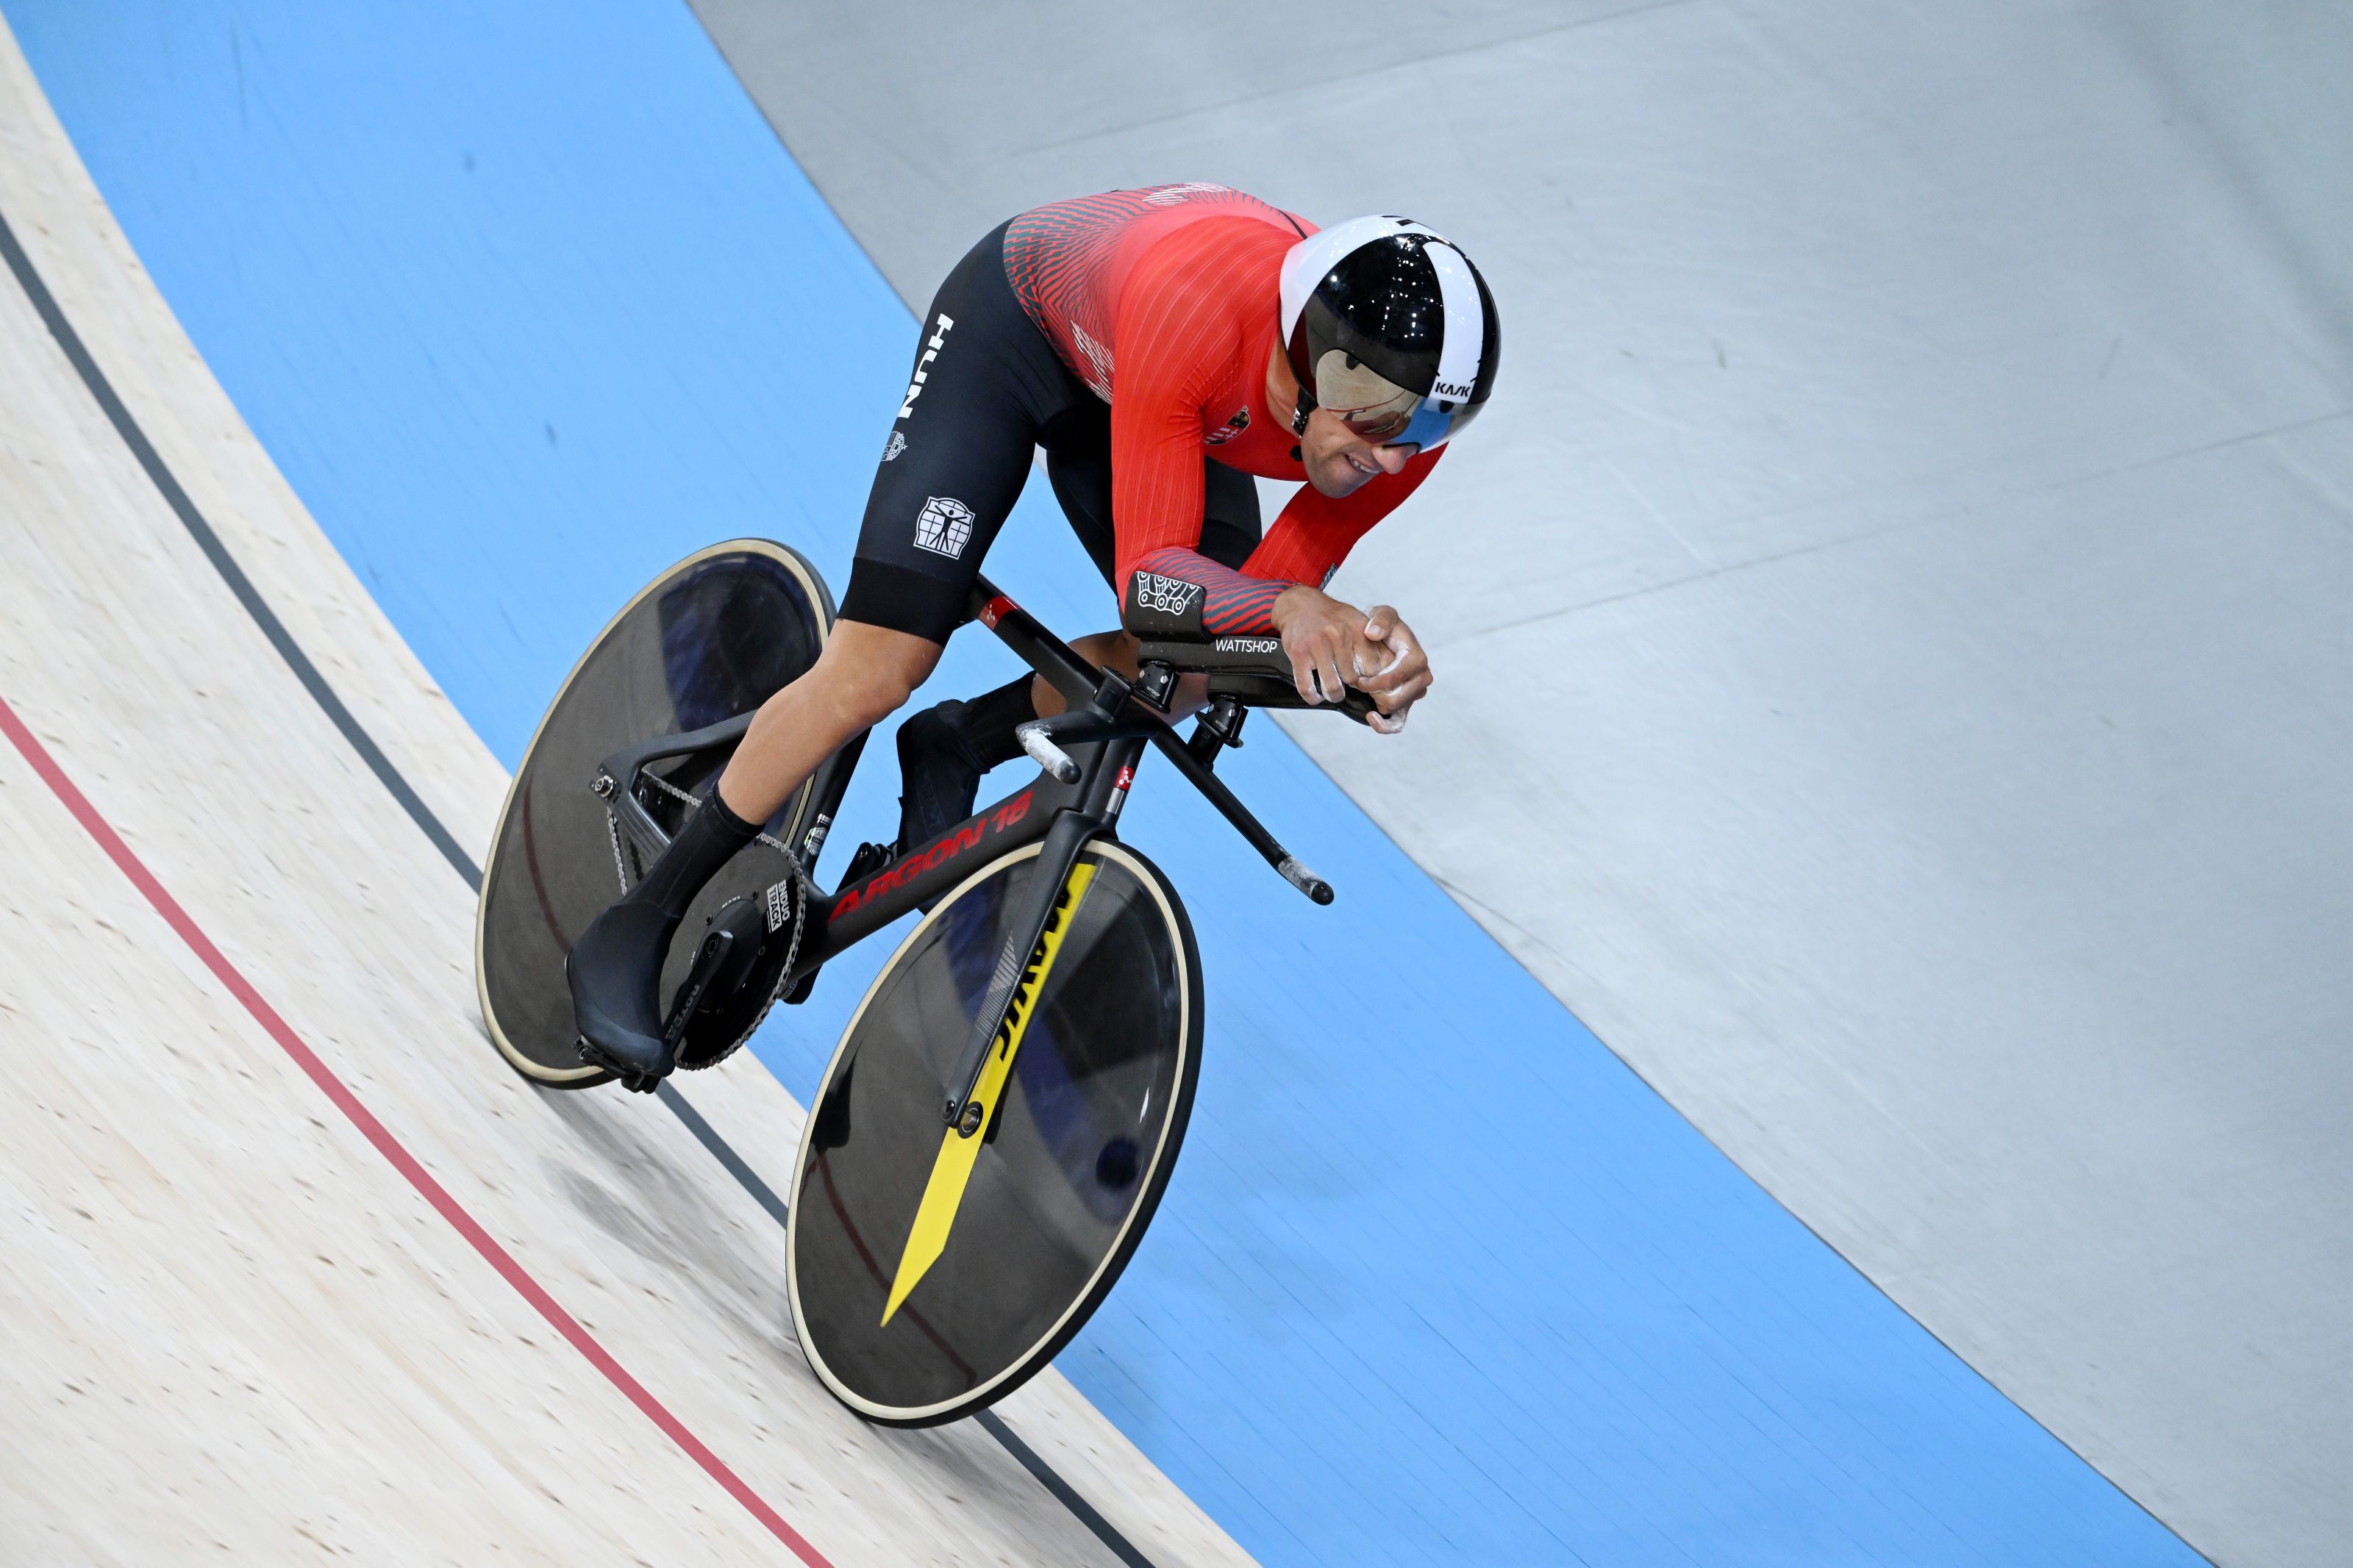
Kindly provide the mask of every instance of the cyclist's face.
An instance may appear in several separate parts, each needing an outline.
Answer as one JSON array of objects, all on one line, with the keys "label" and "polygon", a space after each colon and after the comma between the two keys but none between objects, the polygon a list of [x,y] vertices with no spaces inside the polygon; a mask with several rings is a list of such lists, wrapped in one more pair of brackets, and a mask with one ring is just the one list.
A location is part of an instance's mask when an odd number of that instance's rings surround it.
[{"label": "cyclist's face", "polygon": [[[1312,488],[1334,500],[1346,497],[1374,477],[1398,472],[1419,453],[1418,446],[1385,444],[1381,437],[1393,433],[1398,423],[1392,417],[1382,417],[1376,427],[1356,427],[1328,408],[1319,407],[1312,412],[1300,444],[1300,458]],[[1270,355],[1267,377],[1268,404],[1280,418],[1288,415],[1297,395],[1297,384],[1279,346]]]},{"label": "cyclist's face", "polygon": [[1398,472],[1418,455],[1419,447],[1409,444],[1384,444],[1359,432],[1329,409],[1320,407],[1312,412],[1300,444],[1301,459],[1310,483],[1318,492],[1334,499],[1345,498],[1373,478]]}]

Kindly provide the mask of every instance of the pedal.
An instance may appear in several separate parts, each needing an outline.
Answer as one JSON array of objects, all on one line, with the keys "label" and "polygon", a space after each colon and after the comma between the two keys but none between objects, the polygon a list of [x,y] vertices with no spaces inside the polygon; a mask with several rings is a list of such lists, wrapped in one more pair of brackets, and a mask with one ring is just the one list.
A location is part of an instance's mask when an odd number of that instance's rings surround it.
[{"label": "pedal", "polygon": [[575,1037],[575,1048],[583,1064],[610,1072],[624,1088],[633,1092],[650,1093],[658,1088],[664,1075],[634,1073],[618,1065],[596,1047],[586,1036]]}]

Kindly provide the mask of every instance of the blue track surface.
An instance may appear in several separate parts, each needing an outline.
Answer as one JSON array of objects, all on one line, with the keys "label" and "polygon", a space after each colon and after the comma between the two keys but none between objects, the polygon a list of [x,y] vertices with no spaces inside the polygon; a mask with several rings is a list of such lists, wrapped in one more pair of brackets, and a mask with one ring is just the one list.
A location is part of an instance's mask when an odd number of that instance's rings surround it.
[{"label": "blue track surface", "polygon": [[[1335,909],[1308,907],[1194,802],[1147,787],[1124,826],[1189,894],[1211,987],[1210,1042],[1192,1138],[1160,1219],[1119,1291],[1060,1363],[1081,1388],[1250,1549],[1269,1563],[2164,1563],[2196,1557],[1927,1336],[1716,1153],[1510,961],[1268,723],[1231,771],[1273,826],[1342,889]],[[511,763],[576,650],[631,589],[669,560],[723,535],[765,533],[805,548],[839,585],[913,340],[911,321],[760,121],[681,4],[346,5],[227,0],[10,0],[6,14],[80,151],[169,301],[295,489],[478,731]],[[1066,632],[1105,621],[1112,606],[1038,486],[990,559],[991,574]],[[763,1037],[765,1057],[805,1097],[879,946]],[[894,783],[875,768],[850,805],[844,833],[887,836]],[[993,644],[956,648],[936,685],[959,693],[1010,669]]]}]

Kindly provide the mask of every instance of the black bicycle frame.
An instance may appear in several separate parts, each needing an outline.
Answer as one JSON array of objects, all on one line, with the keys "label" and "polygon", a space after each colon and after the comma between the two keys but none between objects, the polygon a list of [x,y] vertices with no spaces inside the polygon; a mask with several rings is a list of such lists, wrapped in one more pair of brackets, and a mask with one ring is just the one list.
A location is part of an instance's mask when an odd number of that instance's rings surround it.
[{"label": "black bicycle frame", "polygon": [[[1240,685],[1240,693],[1217,696],[1188,743],[1122,676],[1089,663],[983,577],[973,591],[971,614],[1064,697],[1064,713],[1022,726],[1025,745],[1044,766],[1039,778],[850,885],[812,895],[798,952],[783,985],[786,994],[833,957],[905,914],[944,895],[972,871],[1030,843],[1044,845],[1021,907],[1014,911],[995,971],[961,1058],[949,1077],[943,1120],[969,1136],[980,1131],[971,1096],[1070,873],[1091,839],[1112,836],[1146,743],[1160,751],[1286,879],[1319,904],[1331,903],[1334,892],[1277,842],[1213,772],[1215,757],[1226,745],[1236,745],[1248,702],[1283,695],[1283,682]],[[750,721],[745,714],[703,731],[650,741],[607,760],[598,792],[633,805],[636,772],[651,760],[734,742]],[[813,869],[868,737],[862,731],[826,761],[817,773],[798,858],[805,871]],[[1144,684],[1161,700],[1173,685],[1175,669],[1145,648]],[[661,835],[641,810],[630,815],[631,837]]]},{"label": "black bicycle frame", "polygon": [[[795,979],[910,911],[942,896],[973,869],[1006,852],[1046,838],[1063,814],[1075,812],[1092,826],[1087,837],[1108,831],[1121,807],[1143,744],[1141,738],[1122,738],[1074,748],[1081,776],[1071,784],[1042,775],[861,879],[813,900],[810,928],[804,935]],[[976,593],[977,616],[1030,667],[1061,690],[1073,713],[1092,709],[1104,685],[1115,684],[1114,702],[1126,694],[1126,682],[1089,664],[984,580]],[[812,832],[821,837],[849,785],[851,766],[828,766],[815,796]],[[804,866],[815,863],[805,837]]]}]

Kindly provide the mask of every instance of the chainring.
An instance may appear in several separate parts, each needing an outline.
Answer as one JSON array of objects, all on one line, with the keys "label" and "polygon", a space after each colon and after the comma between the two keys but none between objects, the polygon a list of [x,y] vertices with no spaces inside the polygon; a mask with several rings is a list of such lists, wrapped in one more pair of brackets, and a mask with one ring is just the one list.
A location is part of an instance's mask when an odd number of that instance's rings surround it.
[{"label": "chainring", "polygon": [[727,900],[711,918],[710,926],[757,923],[763,931],[752,961],[733,985],[712,986],[713,999],[691,1016],[679,1047],[678,1067],[691,1071],[712,1067],[729,1058],[754,1033],[778,997],[797,955],[809,910],[807,883],[796,862],[788,861],[786,877],[759,894],[747,894]]}]

